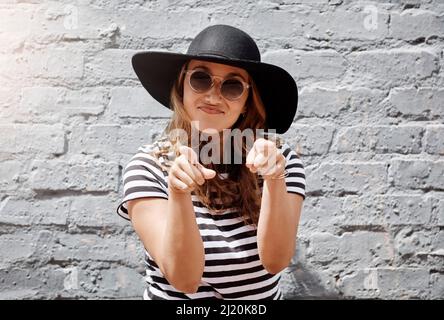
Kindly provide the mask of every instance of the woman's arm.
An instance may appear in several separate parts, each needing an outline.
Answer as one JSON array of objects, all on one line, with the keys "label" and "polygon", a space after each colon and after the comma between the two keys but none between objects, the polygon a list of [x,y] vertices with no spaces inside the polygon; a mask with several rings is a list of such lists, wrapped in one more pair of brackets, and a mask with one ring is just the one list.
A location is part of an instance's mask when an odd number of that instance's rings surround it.
[{"label": "woman's arm", "polygon": [[271,273],[276,274],[288,266],[295,251],[296,238],[303,200],[303,196],[287,192],[286,181],[283,174],[286,167],[286,159],[283,154],[279,152],[274,142],[260,138],[255,141],[252,148],[247,155],[246,164],[251,172],[258,172],[264,177],[264,181],[258,225],[257,236],[259,256],[264,267]]},{"label": "woman's arm", "polygon": [[175,193],[170,191],[169,199],[143,199],[133,200],[128,203],[128,209],[133,226],[136,232],[147,250],[158,265],[168,282],[178,290],[187,293],[195,293],[198,289],[203,272],[204,264],[204,246],[196,222],[190,193]]},{"label": "woman's arm", "polygon": [[190,192],[198,185],[202,185],[206,180],[214,177],[217,172],[205,168],[197,162],[197,156],[191,148],[182,145],[180,149],[181,155],[176,158],[169,172],[168,194],[168,200],[162,199],[148,199],[134,200],[134,204],[129,202],[128,207],[133,226],[147,250],[151,254],[169,283],[177,289],[186,293],[195,293],[198,289],[203,273],[205,262],[204,246],[196,220]]},{"label": "woman's arm", "polygon": [[297,194],[289,193],[287,191],[285,179],[267,179],[264,182],[260,213],[257,234],[259,255],[264,268],[270,273],[275,274],[281,271],[288,266],[294,254],[296,243],[296,239],[303,201],[303,197]]}]

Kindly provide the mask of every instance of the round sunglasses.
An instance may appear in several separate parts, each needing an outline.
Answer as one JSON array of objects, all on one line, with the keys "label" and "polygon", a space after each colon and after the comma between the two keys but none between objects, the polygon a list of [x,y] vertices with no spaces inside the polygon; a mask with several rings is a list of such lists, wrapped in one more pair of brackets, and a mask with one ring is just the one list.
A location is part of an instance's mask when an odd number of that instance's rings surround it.
[{"label": "round sunglasses", "polygon": [[231,101],[238,100],[250,86],[249,84],[242,80],[237,77],[232,77],[224,79],[223,77],[212,75],[208,72],[200,69],[195,69],[193,70],[186,70],[185,73],[189,75],[189,84],[192,90],[198,93],[203,93],[211,89],[215,83],[214,78],[222,78],[220,85],[220,91],[223,97]]}]

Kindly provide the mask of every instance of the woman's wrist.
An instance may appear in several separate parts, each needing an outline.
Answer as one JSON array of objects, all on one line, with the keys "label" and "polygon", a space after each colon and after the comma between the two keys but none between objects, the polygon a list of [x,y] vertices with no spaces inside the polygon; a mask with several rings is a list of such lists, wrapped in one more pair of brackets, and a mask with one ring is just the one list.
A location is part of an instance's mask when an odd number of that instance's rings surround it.
[{"label": "woman's wrist", "polygon": [[288,173],[285,167],[286,167],[286,160],[284,156],[280,153],[277,155],[275,167],[276,171],[276,172],[273,173],[268,175],[263,175],[263,179],[266,180],[281,180],[288,176]]},{"label": "woman's wrist", "polygon": [[179,195],[191,195],[191,190],[188,189],[182,190],[178,188],[174,187],[170,185],[169,184],[168,189],[170,194]]},{"label": "woman's wrist", "polygon": [[288,171],[284,169],[284,170],[278,172],[270,175],[266,175],[262,176],[264,180],[277,180],[286,179],[284,178],[288,176]]},{"label": "woman's wrist", "polygon": [[279,172],[277,173],[272,175],[264,176],[263,177],[264,180],[279,180],[284,179],[288,176],[288,172],[285,170],[281,171],[283,172]]}]

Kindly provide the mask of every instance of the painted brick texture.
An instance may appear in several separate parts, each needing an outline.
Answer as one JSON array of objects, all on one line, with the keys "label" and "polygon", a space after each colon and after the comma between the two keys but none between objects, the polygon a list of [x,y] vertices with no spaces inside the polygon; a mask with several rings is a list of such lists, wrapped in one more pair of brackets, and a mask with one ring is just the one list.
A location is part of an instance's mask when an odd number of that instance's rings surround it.
[{"label": "painted brick texture", "polygon": [[0,299],[141,299],[144,286],[143,249],[131,226],[116,215],[115,209],[122,194],[122,169],[140,145],[153,141],[163,130],[171,113],[150,97],[140,85],[130,63],[131,55],[140,50],[167,50],[185,52],[192,37],[209,24],[227,23],[245,30],[257,41],[264,61],[284,67],[297,80],[300,97],[297,117],[284,138],[299,153],[306,168],[307,196],[303,209],[294,259],[282,278],[282,288],[286,299],[444,299],[444,4],[437,0],[367,1],[333,0],[194,1],[94,0],[60,1],[5,0],[0,8]]}]

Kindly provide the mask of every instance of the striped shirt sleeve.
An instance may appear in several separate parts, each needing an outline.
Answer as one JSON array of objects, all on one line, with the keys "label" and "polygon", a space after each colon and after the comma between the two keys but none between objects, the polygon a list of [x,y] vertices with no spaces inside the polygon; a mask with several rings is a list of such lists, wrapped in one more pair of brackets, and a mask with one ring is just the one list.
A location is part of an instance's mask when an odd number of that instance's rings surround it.
[{"label": "striped shirt sleeve", "polygon": [[286,165],[285,169],[288,173],[288,176],[284,179],[286,180],[287,192],[291,193],[295,193],[301,195],[304,200],[306,196],[305,193],[306,186],[305,175],[305,170],[302,162],[296,152],[291,149],[287,144],[283,144],[281,151],[286,159]]},{"label": "striped shirt sleeve", "polygon": [[143,152],[139,152],[131,158],[129,162],[124,169],[123,180],[124,197],[117,207],[117,213],[122,217],[130,221],[128,214],[127,205],[127,201],[141,198],[150,197],[163,198],[168,199],[168,189],[166,180],[161,168],[153,156]]}]

